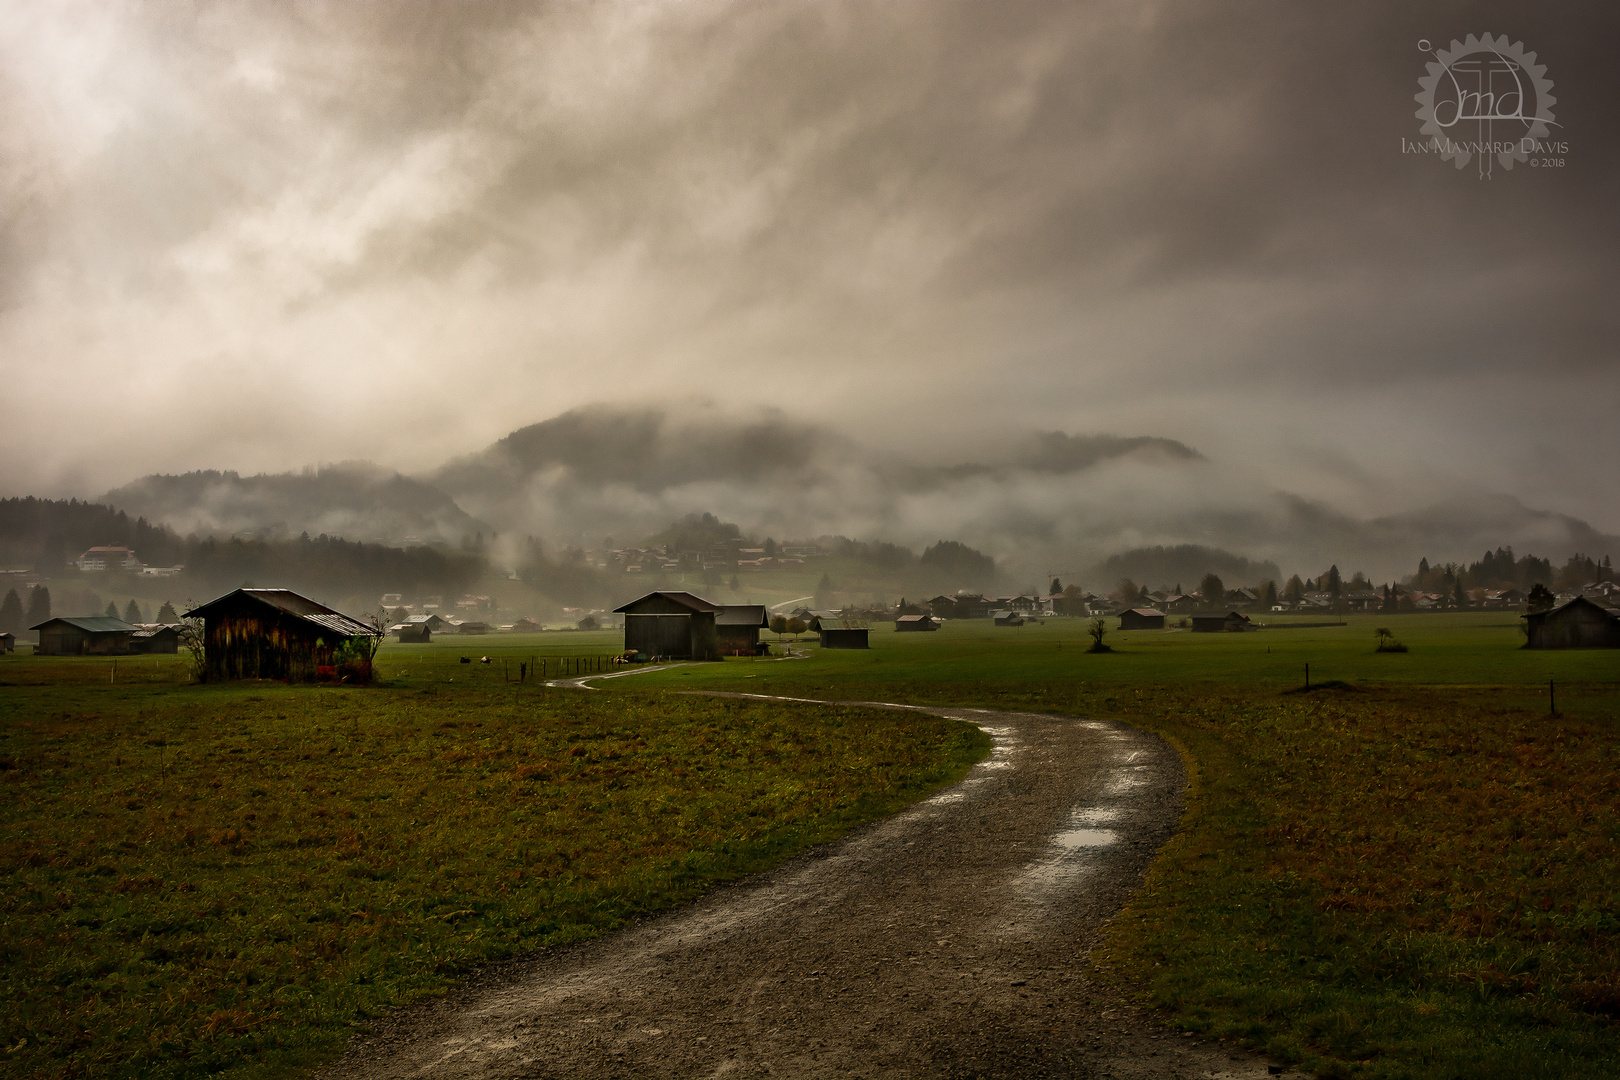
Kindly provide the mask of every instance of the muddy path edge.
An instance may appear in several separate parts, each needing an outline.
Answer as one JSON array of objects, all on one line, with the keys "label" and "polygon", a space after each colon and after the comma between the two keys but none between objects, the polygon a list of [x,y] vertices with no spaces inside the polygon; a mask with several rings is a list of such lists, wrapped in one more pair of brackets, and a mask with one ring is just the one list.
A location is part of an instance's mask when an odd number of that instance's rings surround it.
[{"label": "muddy path edge", "polygon": [[[1264,1058],[1174,1031],[1157,1013],[1134,1006],[1118,979],[1096,980],[1091,954],[1178,827],[1197,765],[1175,741],[1114,721],[898,702],[832,700],[740,692],[690,690],[677,693],[747,700],[916,711],[973,723],[992,736],[993,750],[964,777],[899,811],[804,852],[772,870],[718,886],[697,900],[592,940],[484,966],[443,996],[393,1012],[351,1041],[348,1053],[318,1073],[322,1077],[761,1076],[1078,1076],[1219,1078],[1276,1075],[1278,1067]],[[1173,765],[1157,786],[1112,781],[1117,794],[1134,790],[1160,807],[1144,834],[1121,846],[1120,817],[1098,785],[1066,811],[1073,849],[1014,859],[974,887],[950,889],[937,865],[909,865],[882,889],[910,892],[894,917],[942,934],[950,921],[929,911],[945,906],[967,910],[988,890],[1000,894],[995,916],[948,932],[974,942],[967,970],[921,940],[897,980],[859,989],[858,1019],[881,1018],[858,1032],[825,1018],[836,999],[818,996],[815,984],[839,978],[852,988],[860,963],[894,967],[887,955],[849,963],[870,942],[837,939],[841,927],[819,918],[825,907],[859,909],[872,937],[871,906],[852,870],[903,862],[916,840],[882,840],[932,805],[970,799],[972,786],[994,786],[997,756],[1024,731],[1062,732],[1066,727],[1160,751],[1158,765]],[[591,689],[588,684],[677,664],[554,681],[557,687]],[[1042,930],[1054,898],[1081,912]],[[729,947],[749,959],[727,965],[714,957]],[[768,929],[776,921],[794,923],[786,941]],[[1052,1011],[1031,1028],[1030,1009]],[[967,1022],[972,1013],[977,1031],[948,1030]],[[1077,893],[1074,875],[1093,876]],[[892,922],[876,936],[899,935]]]}]

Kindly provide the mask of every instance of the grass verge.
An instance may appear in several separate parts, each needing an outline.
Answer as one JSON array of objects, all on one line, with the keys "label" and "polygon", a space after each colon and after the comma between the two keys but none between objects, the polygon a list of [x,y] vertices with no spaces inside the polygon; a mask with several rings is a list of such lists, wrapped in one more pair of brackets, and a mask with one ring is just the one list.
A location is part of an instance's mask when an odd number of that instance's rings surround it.
[{"label": "grass verge", "polygon": [[967,726],[896,711],[771,704],[656,694],[395,686],[370,690],[98,684],[88,666],[7,667],[33,676],[0,695],[0,919],[0,1076],[279,1076],[338,1048],[357,1019],[440,990],[471,965],[600,933],[823,842],[957,778],[985,751],[984,736]]}]

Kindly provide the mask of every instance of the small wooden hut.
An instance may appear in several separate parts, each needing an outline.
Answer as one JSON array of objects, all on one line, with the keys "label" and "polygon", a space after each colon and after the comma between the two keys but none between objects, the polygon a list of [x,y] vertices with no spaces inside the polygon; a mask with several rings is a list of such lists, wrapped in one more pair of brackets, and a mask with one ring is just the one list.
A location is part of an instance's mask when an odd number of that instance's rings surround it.
[{"label": "small wooden hut", "polygon": [[130,644],[132,652],[144,654],[174,654],[178,652],[180,640],[180,626],[160,624],[140,624],[132,635]]},{"label": "small wooden hut", "polygon": [[817,631],[822,649],[866,649],[870,647],[869,640],[870,627],[856,619],[823,617],[818,620]]},{"label": "small wooden hut", "polygon": [[718,650],[721,655],[758,655],[762,651],[758,632],[769,627],[768,613],[764,605],[724,605],[715,617]]},{"label": "small wooden hut", "polygon": [[922,632],[937,631],[942,624],[931,615],[917,614],[915,615],[902,615],[897,617],[894,622],[894,628],[896,632]]},{"label": "small wooden hut", "polygon": [[1242,632],[1251,628],[1249,618],[1236,610],[1224,613],[1210,612],[1197,613],[1191,616],[1192,630],[1196,632]]},{"label": "small wooden hut", "polygon": [[131,638],[138,628],[117,617],[108,616],[55,617],[29,628],[38,633],[38,643],[35,648],[36,655],[72,656],[77,655],[127,655],[131,653]]},{"label": "small wooden hut", "polygon": [[1165,612],[1150,608],[1130,608],[1119,613],[1121,630],[1153,629],[1163,629],[1165,622]]},{"label": "small wooden hut", "polygon": [[375,628],[286,589],[242,588],[187,612],[186,617],[204,618],[205,677],[210,680],[259,678],[304,681],[314,680],[320,667],[332,667],[343,647],[353,639],[376,636]]},{"label": "small wooden hut", "polygon": [[690,593],[671,591],[655,591],[615,609],[613,613],[625,615],[625,650],[652,656],[697,660],[718,660],[720,656],[715,619],[723,609]]},{"label": "small wooden hut", "polygon": [[0,654],[10,653],[14,652],[15,646],[15,636],[9,632],[0,633]]},{"label": "small wooden hut", "polygon": [[1526,614],[1527,648],[1538,649],[1573,648],[1620,648],[1620,611],[1601,604],[1582,594],[1551,609]]}]

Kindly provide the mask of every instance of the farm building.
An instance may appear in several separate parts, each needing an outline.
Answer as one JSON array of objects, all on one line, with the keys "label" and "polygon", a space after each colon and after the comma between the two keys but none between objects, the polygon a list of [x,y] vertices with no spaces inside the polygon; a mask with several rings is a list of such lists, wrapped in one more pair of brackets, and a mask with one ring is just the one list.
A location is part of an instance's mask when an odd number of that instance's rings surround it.
[{"label": "farm building", "polygon": [[1191,616],[1192,630],[1196,632],[1240,632],[1251,629],[1249,618],[1238,611],[1234,610],[1226,613],[1198,613]]},{"label": "farm building", "polygon": [[409,620],[388,627],[388,633],[395,633],[398,643],[427,643],[431,641],[431,628],[425,621],[413,622]]},{"label": "farm building", "polygon": [[257,678],[305,681],[314,679],[319,667],[332,667],[340,650],[353,639],[374,637],[376,629],[291,591],[282,589],[242,588],[187,612],[185,616],[203,618],[206,678],[210,680]]},{"label": "farm building", "polygon": [[818,620],[818,632],[821,647],[825,649],[869,649],[869,627],[858,620],[827,617]]},{"label": "farm building", "polygon": [[723,655],[757,655],[762,651],[758,632],[769,627],[769,621],[766,609],[763,605],[723,605],[715,618],[718,650]]},{"label": "farm building", "polygon": [[1015,610],[994,610],[989,613],[995,626],[1018,627],[1024,625],[1025,620],[1021,613]]},{"label": "farm building", "polygon": [[530,633],[539,632],[542,628],[541,624],[535,619],[528,617],[517,619],[511,626],[512,631],[518,633]]},{"label": "farm building", "polygon": [[178,652],[180,640],[180,626],[159,624],[140,624],[131,636],[130,647],[132,652],[147,654],[174,654]]},{"label": "farm building", "polygon": [[1119,612],[1120,630],[1151,629],[1163,629],[1165,621],[1165,612],[1150,608],[1132,608]]},{"label": "farm building", "polygon": [[0,633],[0,654],[10,653],[14,652],[15,646],[15,635],[5,631],[5,633]]},{"label": "farm building", "polygon": [[1584,594],[1548,610],[1526,614],[1527,648],[1538,649],[1567,648],[1620,648],[1620,610],[1602,605]]},{"label": "farm building", "polygon": [[697,660],[717,660],[720,656],[715,618],[725,609],[686,592],[655,591],[616,609],[613,613],[625,615],[625,650],[648,655]]},{"label": "farm building", "polygon": [[131,638],[137,627],[119,618],[108,616],[57,617],[29,628],[38,632],[38,643],[35,649],[36,655],[70,656],[75,655],[128,655],[131,651]]},{"label": "farm building", "polygon": [[896,618],[893,626],[897,632],[918,632],[937,631],[942,624],[931,615],[903,615]]}]

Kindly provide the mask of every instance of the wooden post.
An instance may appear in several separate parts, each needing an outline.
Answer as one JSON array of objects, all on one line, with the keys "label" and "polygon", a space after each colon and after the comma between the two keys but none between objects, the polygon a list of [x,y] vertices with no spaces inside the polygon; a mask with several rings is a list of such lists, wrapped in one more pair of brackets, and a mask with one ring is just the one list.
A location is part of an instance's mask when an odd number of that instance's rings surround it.
[{"label": "wooden post", "polygon": [[1305,689],[1309,690],[1310,685],[1309,678],[1309,664],[1305,663]]},{"label": "wooden post", "polygon": [[1549,679],[1549,715],[1557,715],[1556,710],[1555,685],[1554,680]]}]

